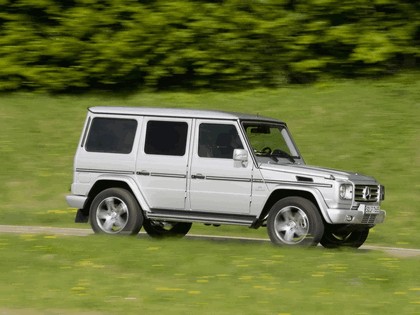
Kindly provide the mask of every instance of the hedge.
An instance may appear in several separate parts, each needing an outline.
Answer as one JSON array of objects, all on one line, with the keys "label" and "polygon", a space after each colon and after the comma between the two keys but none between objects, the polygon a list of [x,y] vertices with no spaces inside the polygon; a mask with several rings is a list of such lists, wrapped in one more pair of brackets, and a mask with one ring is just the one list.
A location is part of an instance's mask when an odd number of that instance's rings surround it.
[{"label": "hedge", "polygon": [[123,0],[0,0],[0,91],[27,90],[41,90],[50,92],[98,90],[135,90],[144,88],[159,89],[192,89],[196,88],[217,89],[239,89],[261,86],[278,86],[289,83],[311,82],[325,76],[344,77],[389,74],[404,68],[415,68],[419,66],[420,50],[420,2],[415,0],[249,0],[205,1],[168,0],[156,1]]}]

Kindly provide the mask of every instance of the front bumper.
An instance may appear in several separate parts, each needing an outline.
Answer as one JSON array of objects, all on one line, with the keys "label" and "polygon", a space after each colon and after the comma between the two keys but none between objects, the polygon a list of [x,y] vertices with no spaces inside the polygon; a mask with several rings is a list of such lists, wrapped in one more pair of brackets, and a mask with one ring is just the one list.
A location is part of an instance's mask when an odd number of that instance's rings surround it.
[{"label": "front bumper", "polygon": [[329,209],[327,210],[329,218],[330,218],[331,224],[360,224],[373,225],[383,223],[385,219],[386,215],[386,211],[382,210],[378,207],[373,210],[367,206],[361,203],[357,210],[339,209]]}]

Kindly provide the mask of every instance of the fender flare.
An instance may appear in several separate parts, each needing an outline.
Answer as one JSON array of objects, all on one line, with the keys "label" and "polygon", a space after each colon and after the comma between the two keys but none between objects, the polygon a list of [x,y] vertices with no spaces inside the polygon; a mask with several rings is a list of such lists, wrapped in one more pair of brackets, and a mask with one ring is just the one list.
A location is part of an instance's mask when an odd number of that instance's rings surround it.
[{"label": "fender flare", "polygon": [[[269,209],[266,208],[269,203],[271,198],[275,195],[280,193],[283,191],[287,191],[288,193],[284,195],[284,197],[289,196],[301,196],[306,194],[310,194],[313,198],[316,203],[315,205],[319,210],[321,215],[327,224],[332,222],[328,213],[328,206],[324,199],[322,194],[317,188],[309,187],[297,187],[293,185],[279,185],[274,187],[271,191],[264,204],[264,210],[268,215]],[[294,191],[297,194],[293,194]]]},{"label": "fender flare", "polygon": [[146,212],[150,212],[150,208],[146,199],[142,191],[133,178],[129,176],[120,176],[122,175],[116,176],[115,176],[107,174],[105,175],[101,175],[96,178],[94,183],[89,191],[89,194],[95,186],[96,185],[100,182],[104,182],[108,181],[119,182],[125,183],[130,189],[134,196],[138,202],[142,210]]}]

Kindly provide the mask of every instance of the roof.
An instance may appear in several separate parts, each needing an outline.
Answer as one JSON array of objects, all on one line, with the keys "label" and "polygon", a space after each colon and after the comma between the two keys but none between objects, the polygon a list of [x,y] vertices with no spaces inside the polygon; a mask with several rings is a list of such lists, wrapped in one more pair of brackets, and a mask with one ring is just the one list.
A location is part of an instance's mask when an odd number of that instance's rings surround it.
[{"label": "roof", "polygon": [[242,113],[227,112],[223,111],[176,108],[133,107],[103,106],[99,106],[95,107],[90,107],[89,111],[96,114],[126,115],[133,116],[138,116],[177,117],[190,118],[213,119],[236,120],[254,120],[278,123],[283,123],[282,121],[272,118]]}]

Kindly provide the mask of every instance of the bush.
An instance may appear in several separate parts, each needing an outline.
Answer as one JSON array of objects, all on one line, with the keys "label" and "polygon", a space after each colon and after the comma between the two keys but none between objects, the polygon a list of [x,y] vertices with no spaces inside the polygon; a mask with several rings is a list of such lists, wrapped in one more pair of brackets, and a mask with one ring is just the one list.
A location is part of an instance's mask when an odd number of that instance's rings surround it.
[{"label": "bush", "polygon": [[0,91],[27,89],[55,92],[60,91],[103,89],[121,90],[147,87],[154,89],[183,88],[207,88],[240,89],[258,86],[276,86],[289,82],[305,82],[315,80],[323,75],[344,76],[373,75],[391,73],[402,66],[417,67],[420,54],[420,21],[418,14],[420,7],[417,1],[401,0],[377,0],[368,2],[361,0],[258,1],[253,0],[201,1],[173,0],[169,1],[99,0],[1,0],[0,8]]}]

